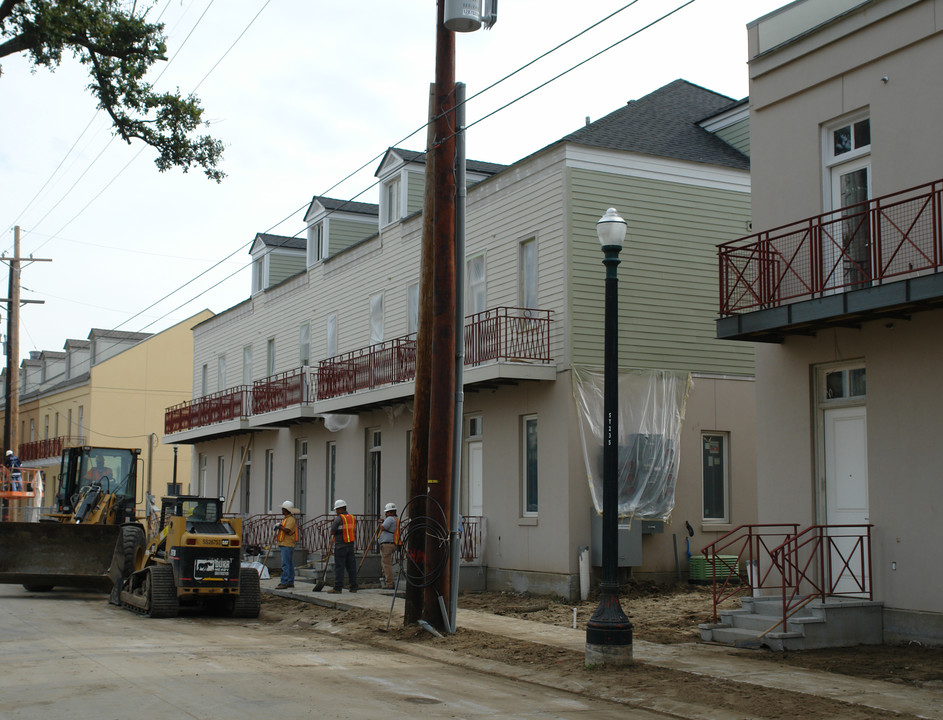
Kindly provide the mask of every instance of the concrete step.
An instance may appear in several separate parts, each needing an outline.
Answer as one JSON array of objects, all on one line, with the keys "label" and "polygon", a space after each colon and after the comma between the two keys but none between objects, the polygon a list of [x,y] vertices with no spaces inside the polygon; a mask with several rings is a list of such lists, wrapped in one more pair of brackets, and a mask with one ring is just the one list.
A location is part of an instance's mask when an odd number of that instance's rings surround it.
[{"label": "concrete step", "polygon": [[751,630],[727,626],[719,626],[711,629],[709,641],[744,648],[752,648],[769,647],[775,650],[788,649],[797,649],[801,646],[802,634],[798,632],[776,633],[770,633],[763,637],[759,637],[759,632]]},{"label": "concrete step", "polygon": [[[746,611],[721,611],[720,616],[721,622],[740,629],[762,632],[771,629],[782,631],[782,614],[757,614]],[[823,617],[804,616],[787,618],[787,630],[791,630],[789,626],[794,622],[801,620],[809,623],[824,622]]]}]

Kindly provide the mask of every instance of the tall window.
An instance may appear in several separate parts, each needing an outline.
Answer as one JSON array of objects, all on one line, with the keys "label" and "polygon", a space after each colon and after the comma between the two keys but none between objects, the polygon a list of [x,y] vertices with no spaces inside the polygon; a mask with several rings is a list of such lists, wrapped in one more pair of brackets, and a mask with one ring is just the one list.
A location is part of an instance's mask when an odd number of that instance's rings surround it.
[{"label": "tall window", "polygon": [[84,410],[84,406],[80,405],[78,408],[77,419],[77,429],[78,437],[84,439],[85,437]]},{"label": "tall window", "polygon": [[267,349],[266,360],[266,376],[269,377],[275,374],[275,338],[270,338],[267,342],[266,351]]},{"label": "tall window", "polygon": [[414,333],[418,331],[419,303],[419,283],[412,283],[407,288],[407,333]]},{"label": "tall window", "polygon": [[204,363],[201,367],[200,388],[200,397],[208,395],[208,365]]},{"label": "tall window", "polygon": [[367,478],[364,507],[366,512],[380,517],[381,495],[381,431],[376,428],[368,428],[367,433]]},{"label": "tall window", "polygon": [[728,473],[727,469],[728,447],[728,433],[704,432],[701,434],[702,454],[703,520],[709,522],[728,522]]},{"label": "tall window", "polygon": [[307,467],[308,441],[304,439],[296,439],[295,460],[294,503],[299,508],[302,513],[306,513]]},{"label": "tall window", "polygon": [[322,260],[326,256],[324,220],[309,228],[306,248],[307,252],[307,265],[312,265],[316,262]]},{"label": "tall window", "polygon": [[538,511],[538,480],[537,415],[529,415],[522,418],[522,500],[523,516],[536,516]]},{"label": "tall window", "polygon": [[253,357],[251,345],[248,345],[243,348],[242,359],[243,357],[242,380],[242,385],[252,385],[252,363]]},{"label": "tall window", "polygon": [[326,326],[326,349],[328,358],[337,355],[337,318],[335,313],[328,316]]},{"label": "tall window", "polygon": [[60,423],[59,424],[60,418],[60,413],[56,411],[54,419],[54,437],[59,437]]},{"label": "tall window", "polygon": [[263,290],[265,286],[265,265],[264,256],[254,261],[253,268],[253,292],[258,292]]},{"label": "tall window", "polygon": [[[67,434],[70,438],[73,436],[72,415],[72,409],[70,408],[67,412]],[[76,432],[75,435],[79,435]]]},{"label": "tall window", "polygon": [[43,438],[48,440],[49,436],[49,416],[48,414],[44,416],[44,434]]},{"label": "tall window", "polygon": [[226,493],[225,472],[225,460],[224,456],[218,456],[217,461],[217,478],[216,497],[225,497]]},{"label": "tall window", "polygon": [[299,358],[301,366],[306,366],[310,364],[310,323],[303,323],[299,329]]},{"label": "tall window", "polygon": [[198,457],[198,485],[196,494],[204,497],[207,483],[207,455],[201,453]]},{"label": "tall window", "polygon": [[243,494],[242,513],[248,513],[250,506],[250,489],[251,467],[251,449],[243,447],[240,450],[241,455],[245,458],[242,471],[242,488]]},{"label": "tall window", "polygon": [[265,512],[272,512],[273,508],[273,495],[274,473],[274,450],[266,450],[265,457],[265,487],[264,491],[265,499]]},{"label": "tall window", "polygon": [[380,293],[370,298],[370,344],[377,344],[383,342],[383,295]]},{"label": "tall window", "polygon": [[840,213],[841,222],[834,225],[834,239],[823,250],[823,274],[829,286],[853,286],[860,281],[868,280],[871,274],[870,229],[864,209],[871,195],[870,151],[871,147],[870,117],[865,113],[860,113],[827,125],[824,130],[824,152],[828,192],[825,199],[826,209]]},{"label": "tall window", "polygon": [[520,243],[520,302],[522,307],[532,309],[537,308],[537,285],[536,238],[531,238]]},{"label": "tall window", "polygon": [[219,355],[217,361],[217,391],[221,391],[226,389],[226,360],[225,355]]},{"label": "tall window", "polygon": [[398,177],[384,184],[383,196],[384,208],[384,224],[388,224],[394,222],[400,218],[400,180]]},{"label": "tall window", "polygon": [[466,280],[466,292],[465,309],[466,315],[472,315],[482,312],[486,309],[485,255],[482,253],[471,257],[467,259]]},{"label": "tall window", "polygon": [[326,507],[328,512],[332,512],[334,502],[336,498],[336,442],[328,441],[326,447],[326,477],[325,481],[326,495]]}]

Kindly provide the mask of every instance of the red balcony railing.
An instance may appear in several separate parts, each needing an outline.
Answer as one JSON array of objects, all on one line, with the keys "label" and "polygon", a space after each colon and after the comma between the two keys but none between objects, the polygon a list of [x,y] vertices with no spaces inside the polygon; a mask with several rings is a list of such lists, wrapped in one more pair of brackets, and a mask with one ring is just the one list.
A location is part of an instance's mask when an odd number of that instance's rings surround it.
[{"label": "red balcony railing", "polygon": [[237,387],[178,404],[167,409],[165,413],[165,433],[169,434],[230,420],[246,418],[251,414],[251,392],[248,386]]},{"label": "red balcony railing", "polygon": [[[170,434],[216,423],[282,409],[414,379],[416,358],[416,335],[410,334],[392,340],[362,348],[320,361],[317,369],[302,367],[255,381],[251,389],[242,386],[175,405],[165,411],[165,433]],[[465,355],[467,367],[499,360],[545,363],[552,362],[550,344],[551,310],[498,307],[467,317],[465,328]]]},{"label": "red balcony railing", "polygon": [[252,388],[252,414],[257,414],[274,411],[313,401],[316,384],[316,373],[310,368],[306,366],[255,381]]},{"label": "red balcony railing", "polygon": [[79,446],[84,443],[84,438],[80,436],[58,436],[58,437],[22,443],[18,446],[18,456],[21,461],[35,461],[52,458],[60,458],[64,448]]},{"label": "red balcony railing", "polygon": [[868,287],[919,273],[939,270],[943,261],[943,241],[941,237],[941,199],[943,180],[891,194],[719,245],[720,315],[724,316],[764,309],[834,293]]}]

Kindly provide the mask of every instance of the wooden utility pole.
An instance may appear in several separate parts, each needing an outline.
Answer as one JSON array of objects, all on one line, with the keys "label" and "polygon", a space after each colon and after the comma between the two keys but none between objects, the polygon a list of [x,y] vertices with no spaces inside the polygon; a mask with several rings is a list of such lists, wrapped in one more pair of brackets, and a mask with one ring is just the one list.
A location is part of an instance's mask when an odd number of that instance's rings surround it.
[{"label": "wooden utility pole", "polygon": [[[18,381],[19,351],[19,309],[21,304],[20,293],[20,262],[24,259],[20,258],[20,226],[15,226],[14,231],[14,253],[12,258],[2,257],[0,261],[8,262],[10,267],[7,298],[3,299],[7,304],[8,312],[7,323],[6,364],[4,431],[3,440],[5,449],[9,449],[18,454],[18,398],[19,394]],[[28,300],[21,303],[43,304],[42,300]],[[29,257],[30,262],[39,261],[48,262],[52,259],[41,259]]]},{"label": "wooden utility pole", "polygon": [[434,220],[434,260],[432,342],[432,363],[429,422],[428,503],[426,512],[431,520],[444,523],[444,537],[427,534],[425,559],[427,571],[439,572],[435,581],[427,587],[424,596],[423,619],[438,630],[447,631],[446,621],[441,612],[441,602],[449,596],[450,579],[448,569],[449,557],[448,532],[451,497],[455,396],[455,192],[455,34],[446,28],[444,22],[444,0],[438,0],[436,36],[436,108],[434,154],[435,191]]}]

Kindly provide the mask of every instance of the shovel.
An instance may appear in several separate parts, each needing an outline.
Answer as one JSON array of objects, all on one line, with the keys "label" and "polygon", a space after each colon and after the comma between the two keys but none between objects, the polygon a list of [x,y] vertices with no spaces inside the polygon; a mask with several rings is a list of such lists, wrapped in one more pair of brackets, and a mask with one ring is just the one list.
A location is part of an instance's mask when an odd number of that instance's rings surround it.
[{"label": "shovel", "polygon": [[382,526],[378,527],[376,532],[367,548],[364,552],[363,557],[359,566],[358,567],[358,577],[360,572],[371,547],[377,540],[382,529]]},{"label": "shovel", "polygon": [[318,592],[324,588],[325,584],[328,565],[333,549],[334,538],[332,537],[329,546],[329,550],[324,561],[324,566],[321,578],[314,586],[313,591]]}]

